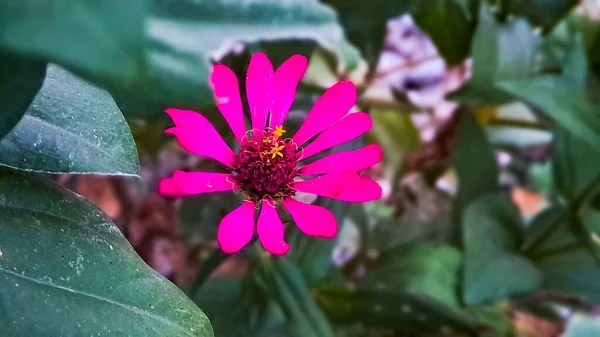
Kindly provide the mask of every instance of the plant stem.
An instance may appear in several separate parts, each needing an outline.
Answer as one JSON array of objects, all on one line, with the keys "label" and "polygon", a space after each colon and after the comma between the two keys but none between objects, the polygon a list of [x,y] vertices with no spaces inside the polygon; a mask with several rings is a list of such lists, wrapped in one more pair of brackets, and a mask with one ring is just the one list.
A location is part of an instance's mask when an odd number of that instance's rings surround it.
[{"label": "plant stem", "polygon": [[190,298],[194,299],[202,286],[213,272],[215,270],[230,256],[219,249],[216,249],[213,253],[206,261],[196,276],[195,280],[193,282],[189,292]]}]

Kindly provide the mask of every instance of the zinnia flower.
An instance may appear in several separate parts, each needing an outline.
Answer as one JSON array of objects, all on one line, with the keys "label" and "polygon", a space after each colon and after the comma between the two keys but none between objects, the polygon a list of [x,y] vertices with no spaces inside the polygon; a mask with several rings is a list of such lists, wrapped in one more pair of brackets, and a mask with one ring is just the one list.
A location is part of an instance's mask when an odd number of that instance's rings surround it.
[{"label": "zinnia flower", "polygon": [[200,114],[190,110],[166,109],[176,127],[167,129],[165,133],[175,135],[180,146],[192,153],[217,160],[229,168],[230,173],[196,172],[177,171],[173,176],[162,180],[159,187],[160,194],[177,197],[196,194],[224,191],[239,191],[247,197],[244,203],[222,219],[218,229],[218,243],[225,253],[236,253],[253,239],[255,228],[255,211],[260,208],[256,229],[262,246],[272,254],[281,255],[288,252],[289,246],[284,240],[284,227],[276,209],[277,204],[283,205],[301,231],[310,236],[330,238],[336,236],[337,228],[335,217],[323,207],[298,201],[294,197],[298,191],[349,202],[363,202],[381,198],[381,187],[371,179],[360,176],[356,173],[381,161],[382,151],[377,145],[369,145],[354,151],[338,152],[301,166],[300,161],[318,153],[349,141],[368,131],[373,124],[369,115],[363,112],[349,113],[356,101],[356,88],[350,81],[342,81],[329,88],[318,100],[308,114],[305,121],[292,138],[288,138],[282,124],[294,99],[296,88],[307,68],[307,58],[295,54],[274,71],[271,63],[264,53],[257,53],[252,56],[247,72],[246,88],[252,128],[246,132],[238,81],[232,69],[220,64],[214,66],[210,79],[218,107],[240,144],[240,150],[235,154],[207,119]]}]

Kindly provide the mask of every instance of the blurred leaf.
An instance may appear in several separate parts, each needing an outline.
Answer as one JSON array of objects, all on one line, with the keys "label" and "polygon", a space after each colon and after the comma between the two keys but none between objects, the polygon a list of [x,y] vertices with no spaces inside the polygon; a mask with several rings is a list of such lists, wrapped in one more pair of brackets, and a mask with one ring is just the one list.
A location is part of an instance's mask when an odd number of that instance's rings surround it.
[{"label": "blurred leaf", "polygon": [[327,314],[336,321],[343,324],[349,324],[360,322],[372,327],[390,328],[405,332],[433,335],[441,335],[457,333],[473,334],[475,330],[476,322],[467,315],[455,313],[443,305],[425,297],[393,289],[378,290],[374,289],[362,289],[354,290],[338,287],[320,288],[317,299]]},{"label": "blurred leaf", "polygon": [[286,260],[274,260],[270,263],[264,261],[257,266],[257,272],[264,291],[268,294],[268,296],[278,304],[285,316],[287,321],[288,330],[292,336],[300,337],[313,336],[317,337],[324,336],[333,337],[334,333],[327,319],[315,302],[299,270],[291,263]]},{"label": "blurred leaf", "polygon": [[218,227],[223,217],[239,206],[243,200],[239,194],[233,193],[213,193],[211,194],[203,194],[191,196],[182,199],[181,206],[178,213],[179,222],[186,237],[192,240],[199,239],[203,241],[211,241],[216,240]]},{"label": "blurred leaf", "polygon": [[539,76],[526,80],[517,80],[503,81],[498,84],[504,90],[541,109],[544,113],[570,132],[595,147],[600,140],[600,105],[590,100],[589,96],[586,92],[586,75],[587,69],[586,58],[582,40],[579,37],[577,46],[573,48],[568,61],[561,75],[547,75]]},{"label": "blurred leaf", "polygon": [[155,336],[213,336],[208,319],[180,290],[149,267],[141,260],[113,223],[96,207],[73,193],[57,185],[30,178],[26,175],[4,168],[0,168],[0,249],[0,296],[2,303],[0,310],[0,322],[3,336],[58,336],[123,335],[144,337]]},{"label": "blurred leaf", "polygon": [[585,191],[592,182],[600,177],[600,151],[596,145],[593,146],[588,142],[581,139],[574,134],[557,125],[554,130],[552,157],[552,170],[555,188],[564,197],[573,202]]},{"label": "blurred leaf", "polygon": [[41,87],[45,77],[47,64],[43,62],[24,59],[0,50],[0,141],[16,125],[26,111]]},{"label": "blurred leaf", "polygon": [[531,252],[543,242],[551,236],[553,232],[557,230],[560,226],[567,218],[567,209],[562,206],[553,206],[538,213],[531,221],[531,222],[525,231],[524,241],[522,247],[522,251]]},{"label": "blurred leaf", "polygon": [[67,1],[55,2],[28,0],[21,1],[5,1],[0,4],[0,31],[5,33],[0,35],[0,46],[21,53],[46,60],[53,63],[58,63],[92,78],[97,78],[128,88],[136,78],[142,74],[149,76],[144,71],[146,67],[143,51],[146,41],[144,36],[147,0],[133,0],[125,2],[119,0],[105,0],[100,2],[91,0]]},{"label": "blurred leaf", "polygon": [[569,319],[562,337],[591,337],[600,335],[600,319],[596,316],[589,316],[582,314],[576,314]]},{"label": "blurred leaf", "polygon": [[532,0],[527,1],[517,0],[508,0],[506,5],[508,12],[517,16],[521,16],[527,18],[533,25],[540,26],[547,30],[551,28],[570,12],[570,10],[579,2],[576,0]]},{"label": "blurred leaf", "polygon": [[410,293],[427,296],[455,309],[461,308],[457,294],[459,283],[458,277],[461,264],[461,252],[455,248],[447,245],[429,242],[421,244],[403,246],[382,252],[376,268],[368,272],[359,285],[363,288],[382,290],[387,289],[404,290]]},{"label": "blurred leaf", "polygon": [[363,56],[367,60],[372,72],[378,63],[380,54],[383,47],[386,33],[388,20],[401,15],[408,11],[413,1],[400,1],[376,0],[367,2],[360,0],[320,0],[336,9],[339,14],[340,21],[349,40],[359,49]]},{"label": "blurred leaf", "polygon": [[138,161],[136,145],[125,120],[112,99],[107,93],[75,77],[66,71],[51,64],[42,88],[19,123],[0,143],[0,165],[28,171],[55,173],[90,173],[124,175],[138,175]]},{"label": "blurred leaf", "polygon": [[510,79],[526,79],[532,73],[534,57],[539,45],[539,39],[532,31],[526,20],[517,19],[507,23],[499,23],[488,6],[482,3],[479,18],[479,23],[475,31],[471,48],[473,62],[472,77],[467,84],[449,95],[449,99],[463,103],[482,104],[503,104],[513,100],[512,96],[498,89],[497,82]]},{"label": "blurred leaf", "polygon": [[600,304],[600,267],[586,248],[582,247],[578,248],[576,246],[566,246],[572,249],[555,250],[555,254],[547,254],[543,257],[541,252],[537,262],[538,267],[544,274],[544,281],[541,288],[548,290],[560,291],[575,296],[583,297]]},{"label": "blurred leaf", "polygon": [[433,41],[440,53],[449,65],[456,65],[461,63],[469,54],[471,40],[475,25],[475,21],[471,13],[472,9],[476,11],[477,1],[465,0],[432,0],[428,1],[415,1],[411,13],[416,23]]},{"label": "blurred leaf", "polygon": [[[453,147],[452,163],[458,179],[458,191],[454,203],[452,219],[456,232],[460,228],[462,213],[469,203],[479,197],[498,190],[498,180],[499,170],[495,154],[490,146],[485,134],[468,110],[458,110],[460,120],[457,132],[455,143]],[[460,233],[454,233],[454,242],[461,242]]]},{"label": "blurred leaf", "polygon": [[[542,274],[525,257],[517,254],[523,237],[521,230],[519,209],[512,203],[508,195],[501,194],[491,194],[479,198],[471,203],[465,211],[463,219],[464,243],[464,299],[467,304],[476,304],[496,299],[503,299],[514,294],[532,291],[538,288],[542,281]],[[518,275],[518,277],[507,277],[507,275]]]}]

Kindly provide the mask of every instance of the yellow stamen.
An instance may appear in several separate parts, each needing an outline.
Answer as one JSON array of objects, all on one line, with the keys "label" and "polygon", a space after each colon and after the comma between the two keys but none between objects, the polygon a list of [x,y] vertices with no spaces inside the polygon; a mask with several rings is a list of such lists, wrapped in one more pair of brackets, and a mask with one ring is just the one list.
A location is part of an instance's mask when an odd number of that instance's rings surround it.
[{"label": "yellow stamen", "polygon": [[283,136],[284,133],[286,133],[286,130],[283,129],[283,126],[277,126],[275,130],[273,131],[273,135],[278,138]]},{"label": "yellow stamen", "polygon": [[285,145],[280,145],[282,146],[275,146],[272,150],[272,158],[275,158],[277,156],[283,157],[283,153],[280,151],[283,150],[285,147]]}]

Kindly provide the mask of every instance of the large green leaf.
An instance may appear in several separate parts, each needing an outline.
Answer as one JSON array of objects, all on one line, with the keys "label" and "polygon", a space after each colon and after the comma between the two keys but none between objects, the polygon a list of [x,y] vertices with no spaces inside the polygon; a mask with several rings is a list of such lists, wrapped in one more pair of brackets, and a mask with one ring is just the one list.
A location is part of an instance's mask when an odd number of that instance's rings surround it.
[{"label": "large green leaf", "polygon": [[569,11],[579,2],[575,0],[531,0],[527,1],[517,0],[507,0],[506,3],[507,10],[513,14],[518,16],[522,16],[526,18],[535,25],[539,25],[546,29],[550,29],[558,22],[569,13]]},{"label": "large green leaf", "polygon": [[[467,304],[475,304],[496,299],[503,299],[513,294],[527,292],[537,289],[542,281],[542,274],[523,256],[518,254],[522,238],[519,209],[510,201],[509,196],[502,194],[492,194],[479,198],[470,204],[464,214],[463,222],[464,240],[464,299]],[[507,275],[518,275],[518,277],[507,277]]]},{"label": "large green leaf", "polygon": [[460,119],[452,159],[452,163],[458,179],[458,192],[455,199],[452,218],[455,231],[453,240],[457,243],[461,241],[459,231],[462,213],[469,203],[479,197],[498,190],[498,179],[499,171],[495,154],[488,141],[484,132],[470,112],[466,110],[460,110]]},{"label": "large green leaf", "polygon": [[498,89],[495,84],[502,80],[528,78],[533,69],[534,57],[539,45],[539,39],[533,32],[526,20],[522,19],[513,20],[507,23],[500,23],[487,5],[481,4],[479,23],[475,31],[472,44],[473,73],[469,82],[458,90],[450,94],[449,98],[453,100],[466,103],[487,104],[503,104],[512,100],[512,96]]},{"label": "large green leaf", "polygon": [[390,289],[403,290],[412,293],[428,296],[443,303],[452,308],[460,308],[460,302],[457,295],[459,271],[461,264],[461,252],[455,248],[447,245],[432,243],[424,243],[413,245],[403,246],[382,252],[376,268],[370,271],[360,283],[361,287],[373,289]]},{"label": "large green leaf", "polygon": [[0,140],[14,127],[24,114],[42,85],[45,77],[46,69],[46,63],[24,59],[0,50]]},{"label": "large green leaf", "polygon": [[450,65],[456,65],[463,61],[469,53],[471,40],[475,26],[475,15],[471,12],[475,7],[478,1],[464,0],[446,0],[420,1],[416,0],[411,13],[419,27],[430,37],[438,49],[440,53]]},{"label": "large green leaf", "polygon": [[263,291],[267,293],[269,297],[278,304],[286,318],[287,322],[288,330],[292,336],[301,337],[309,336],[322,337],[333,337],[334,334],[327,318],[315,302],[298,268],[287,260],[269,261],[264,260],[257,268],[257,277],[262,287]]},{"label": "large green leaf", "polygon": [[106,0],[102,1],[86,0],[48,1],[24,0],[22,1],[3,1],[0,6],[0,46],[18,52],[61,64],[89,76],[125,86],[129,85],[138,77],[144,74],[145,62],[143,51],[146,42],[144,36],[147,0],[132,0],[125,2],[118,0]]},{"label": "large green leaf", "polygon": [[1,167],[0,174],[0,312],[2,335],[8,337],[49,336],[95,336],[99,335],[148,337],[181,336],[212,336],[212,330],[207,318],[180,290],[146,265],[139,257],[109,218],[89,202],[62,187]]},{"label": "large green leaf", "polygon": [[137,150],[130,131],[124,118],[109,94],[75,77],[59,67],[50,65],[42,88],[17,126],[0,141],[0,165],[29,171],[59,173],[88,173],[134,175],[138,174],[138,165]]},{"label": "large green leaf", "polygon": [[[569,200],[574,201],[581,193],[585,191],[594,180],[600,178],[600,150],[597,145],[593,146],[560,126],[557,125],[554,130],[552,161],[552,171],[556,190]],[[600,109],[598,112],[600,117]]]},{"label": "large green leaf", "polygon": [[430,299],[422,296],[392,289],[361,289],[355,290],[337,287],[327,287],[319,290],[317,298],[326,313],[333,319],[342,324],[351,324],[359,322],[372,327],[390,328],[400,331],[435,336],[439,335],[466,334],[473,334],[478,323],[467,315],[457,313]]}]

